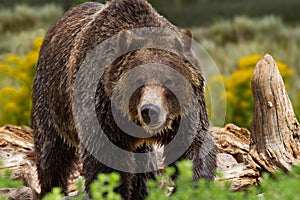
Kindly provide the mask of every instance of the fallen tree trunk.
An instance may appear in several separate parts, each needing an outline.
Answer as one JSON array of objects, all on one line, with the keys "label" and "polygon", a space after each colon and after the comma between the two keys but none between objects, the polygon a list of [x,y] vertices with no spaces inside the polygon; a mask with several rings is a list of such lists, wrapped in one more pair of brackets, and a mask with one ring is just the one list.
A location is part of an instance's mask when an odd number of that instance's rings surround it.
[{"label": "fallen tree trunk", "polygon": [[9,188],[11,189],[0,189],[0,195],[5,195],[10,197],[10,199],[20,200],[31,199],[32,191],[40,192],[37,176],[35,164],[36,164],[36,157],[34,152],[34,148],[32,132],[30,128],[26,127],[20,127],[8,125],[0,128],[0,158],[3,162],[0,171],[2,175],[6,169],[12,170],[12,179],[18,179],[23,181],[25,188],[17,189]]},{"label": "fallen tree trunk", "polygon": [[[211,127],[211,131],[214,136],[216,144],[219,150],[217,165],[223,176],[217,178],[218,182],[230,181],[232,190],[245,190],[251,185],[260,183],[262,172],[272,172],[277,169],[281,169],[285,171],[289,171],[293,165],[298,165],[300,162],[300,132],[298,123],[294,113],[288,96],[284,87],[283,81],[276,66],[275,62],[271,56],[267,55],[259,61],[254,71],[252,85],[254,96],[255,108],[251,134],[247,129],[238,127],[232,124],[228,124],[223,128]],[[30,191],[39,192],[39,188],[36,171],[32,132],[29,128],[10,126],[0,127],[0,159],[4,160],[2,169],[12,169],[14,178],[22,179],[27,187],[20,189],[0,189],[0,195],[4,194],[12,199],[30,199]],[[78,171],[71,177],[70,182],[81,175]],[[77,190],[72,185],[70,191]]]},{"label": "fallen tree trunk", "polygon": [[[0,128],[0,158],[3,162],[3,166],[0,167],[0,174],[4,174],[4,170],[11,170],[12,179],[23,180],[24,188],[0,188],[0,197],[4,195],[8,197],[12,200],[28,200],[32,199],[33,193],[40,193],[40,185],[39,185],[36,167],[36,156],[34,150],[34,142],[31,128],[25,126],[21,127],[9,125]],[[79,170],[77,170],[72,173],[70,177],[69,191],[73,193],[76,189],[74,186],[74,180],[80,176]],[[76,169],[81,168],[77,165],[74,165]]]},{"label": "fallen tree trunk", "polygon": [[231,189],[235,191],[238,190],[246,190],[249,186],[259,184],[260,180],[261,173],[258,167],[250,155],[250,133],[247,129],[238,127],[233,124],[229,124],[222,128],[212,127],[211,130],[214,136],[216,144],[220,152],[217,157],[217,167],[221,172],[222,176],[216,179],[221,182],[227,181],[231,181]]}]

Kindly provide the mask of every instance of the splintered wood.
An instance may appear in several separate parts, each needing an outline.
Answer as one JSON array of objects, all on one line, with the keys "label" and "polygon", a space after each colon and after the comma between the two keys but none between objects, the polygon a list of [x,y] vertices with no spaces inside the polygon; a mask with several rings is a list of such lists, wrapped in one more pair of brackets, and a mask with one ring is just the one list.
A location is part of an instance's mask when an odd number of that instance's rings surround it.
[{"label": "splintered wood", "polygon": [[34,151],[34,146],[32,132],[30,128],[26,127],[20,127],[8,125],[0,128],[0,158],[3,163],[0,169],[0,173],[4,174],[4,171],[8,169],[12,171],[12,179],[17,179],[22,180],[25,187],[20,189],[0,189],[0,196],[4,194],[12,199],[18,199],[22,200],[31,199],[32,190],[39,192],[39,187],[35,165],[36,161],[36,157]]},{"label": "splintered wood", "polygon": [[238,190],[246,190],[249,186],[260,183],[260,170],[252,158],[249,154],[250,150],[250,133],[247,129],[238,127],[233,124],[229,124],[222,128],[212,127],[211,130],[214,136],[216,144],[220,152],[217,157],[217,165],[218,169],[221,173],[221,176],[216,179],[222,183],[226,181],[231,182],[231,189],[235,191]]}]

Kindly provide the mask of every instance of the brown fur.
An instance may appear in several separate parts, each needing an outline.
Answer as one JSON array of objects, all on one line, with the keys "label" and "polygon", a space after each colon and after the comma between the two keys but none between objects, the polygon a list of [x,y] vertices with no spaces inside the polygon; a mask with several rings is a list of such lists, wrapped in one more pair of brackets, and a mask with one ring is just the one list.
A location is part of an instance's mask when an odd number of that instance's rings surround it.
[{"label": "brown fur", "polygon": [[[117,171],[101,163],[82,145],[76,130],[72,110],[72,98],[75,80],[79,69],[85,57],[99,44],[114,35],[118,35],[120,48],[133,42],[129,30],[134,28],[151,27],[169,28],[180,33],[180,30],[158,14],[145,0],[114,0],[104,5],[93,3],[84,3],[68,11],[49,31],[46,36],[40,52],[37,70],[35,76],[33,90],[32,126],[35,136],[35,147],[37,154],[37,164],[38,174],[41,186],[40,198],[53,187],[60,186],[67,194],[67,179],[72,169],[73,164],[76,160],[76,156],[79,152],[84,165],[83,173],[86,179],[86,190],[89,191],[89,185],[96,178],[98,173],[108,173]],[[190,53],[190,41],[170,37],[168,41],[181,49],[182,53],[191,58],[192,62],[175,53],[154,49],[143,49],[132,51],[120,57],[108,66],[98,85],[95,98],[97,115],[101,127],[106,135],[114,144],[127,151],[143,153],[151,151],[153,144],[167,145],[174,137],[181,119],[186,118],[191,122],[195,113],[199,114],[201,120],[188,124],[184,124],[187,131],[186,137],[181,138],[180,142],[190,142],[190,138],[194,138],[190,147],[179,159],[189,159],[193,161],[195,166],[193,178],[198,179],[202,177],[212,179],[216,164],[215,157],[216,149],[210,138],[207,145],[210,151],[203,159],[200,150],[205,137],[211,138],[208,129],[208,122],[203,93],[204,80],[197,67],[197,63]],[[158,63],[169,66],[184,76],[191,86],[192,91],[187,90],[184,84],[179,86],[178,90],[183,95],[187,95],[193,92],[196,96],[200,109],[196,111],[192,101],[188,99],[184,102],[187,109],[182,111],[178,109],[178,102],[172,93],[165,88],[161,88],[163,98],[169,114],[165,128],[159,133],[147,139],[141,139],[129,135],[120,130],[115,123],[112,115],[110,98],[113,90],[119,91],[121,95],[126,93],[130,84],[123,87],[116,87],[116,83],[121,80],[125,74],[136,66],[144,64]],[[119,172],[122,180],[121,186],[117,189],[124,199],[144,199],[147,193],[145,180],[154,177],[154,173],[147,173],[135,174],[123,172]],[[123,117],[132,119],[135,123],[140,125],[136,109],[144,89],[137,90],[129,104],[129,113]],[[134,168],[134,158],[127,157],[117,161],[121,164]],[[155,158],[149,158],[143,165],[155,165]],[[120,117],[124,115],[126,105],[119,107]],[[95,141],[94,136],[87,132],[86,136]],[[192,32],[184,30],[183,33],[190,37]],[[165,72],[166,81],[172,75]],[[165,152],[165,155],[172,155],[172,152]],[[107,158],[111,159],[112,155],[107,154]],[[165,159],[172,160],[172,156]],[[144,73],[150,73],[150,69]]]}]

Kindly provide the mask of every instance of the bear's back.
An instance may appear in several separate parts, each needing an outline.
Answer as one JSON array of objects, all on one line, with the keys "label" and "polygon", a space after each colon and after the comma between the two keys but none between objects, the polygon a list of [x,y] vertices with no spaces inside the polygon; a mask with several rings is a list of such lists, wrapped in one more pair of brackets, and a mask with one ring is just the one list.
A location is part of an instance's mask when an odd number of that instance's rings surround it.
[{"label": "bear's back", "polygon": [[[63,79],[61,80],[56,80],[62,83],[66,77],[68,82],[68,86],[72,87],[73,79],[77,76],[75,75],[84,59],[87,54],[99,44],[105,40],[117,34],[124,29],[128,30],[132,29],[148,27],[159,27],[177,30],[177,28],[160,15],[148,4],[146,0],[113,0],[105,5],[93,2],[84,3],[72,9],[59,19],[52,29],[48,31],[41,49],[38,68],[46,68],[46,70],[51,72],[50,76],[57,75]],[[65,73],[61,73],[63,69]]]},{"label": "bear's back", "polygon": [[[72,94],[74,81],[76,78],[76,74],[85,58],[87,54],[93,50],[96,46],[105,40],[117,34],[124,29],[130,30],[131,29],[147,27],[159,27],[177,30],[177,27],[173,25],[160,15],[148,4],[146,0],[113,0],[105,5],[93,2],[84,3],[70,10],[58,20],[58,22],[48,31],[41,49],[33,87],[33,116],[35,116],[35,112],[39,112],[39,116],[35,118],[45,118],[45,114],[50,115],[51,120],[67,140],[76,147],[78,143],[78,138],[75,129],[72,113]],[[40,112],[43,106],[50,113],[44,113]],[[33,123],[33,127],[40,125]]]}]

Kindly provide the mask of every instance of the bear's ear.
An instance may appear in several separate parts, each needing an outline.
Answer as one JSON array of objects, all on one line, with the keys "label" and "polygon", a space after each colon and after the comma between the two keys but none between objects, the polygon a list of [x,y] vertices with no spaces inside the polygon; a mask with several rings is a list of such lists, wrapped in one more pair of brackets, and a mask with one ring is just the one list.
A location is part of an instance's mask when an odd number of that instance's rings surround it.
[{"label": "bear's ear", "polygon": [[121,30],[118,34],[118,39],[117,43],[119,50],[124,52],[125,51],[128,49],[131,43],[132,39],[132,35],[131,31],[123,29],[124,30]]},{"label": "bear's ear", "polygon": [[183,34],[182,38],[183,46],[185,51],[190,51],[192,47],[192,43],[193,35],[191,30],[187,29],[182,29],[180,30],[181,34]]}]

